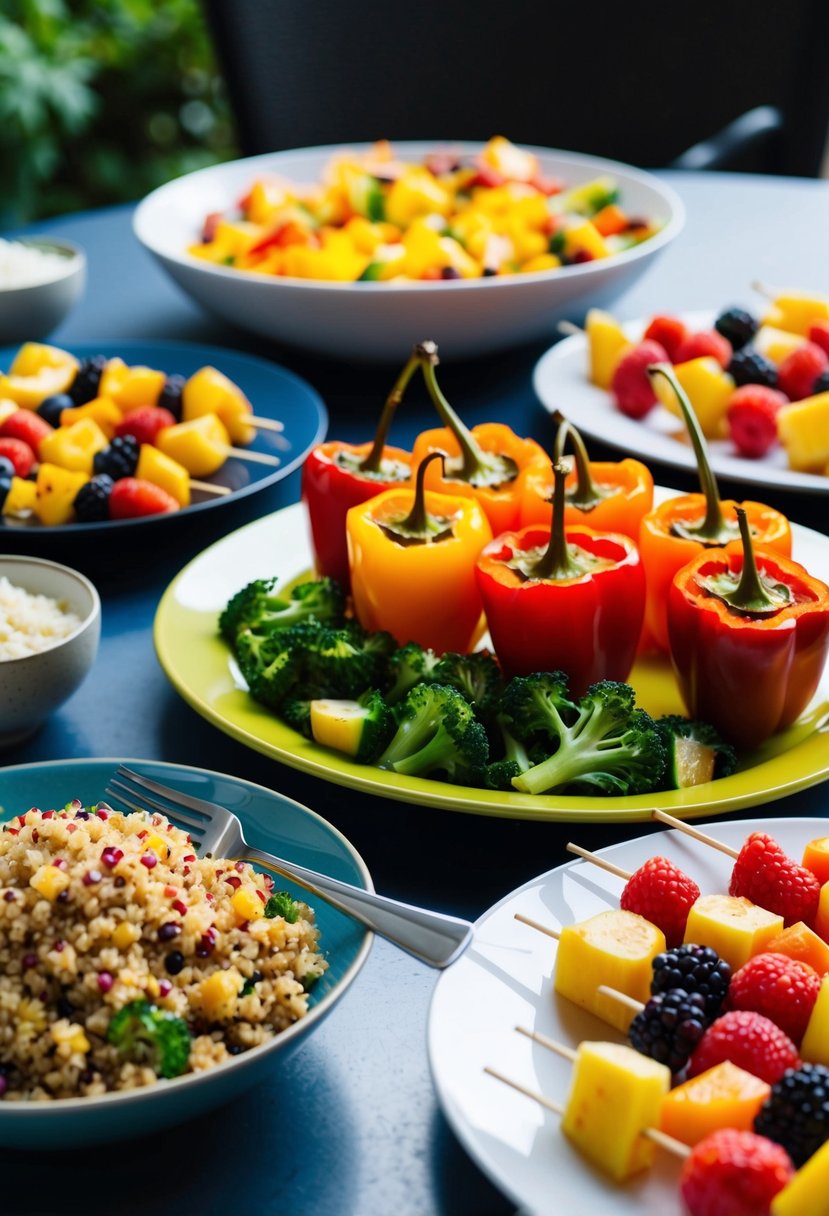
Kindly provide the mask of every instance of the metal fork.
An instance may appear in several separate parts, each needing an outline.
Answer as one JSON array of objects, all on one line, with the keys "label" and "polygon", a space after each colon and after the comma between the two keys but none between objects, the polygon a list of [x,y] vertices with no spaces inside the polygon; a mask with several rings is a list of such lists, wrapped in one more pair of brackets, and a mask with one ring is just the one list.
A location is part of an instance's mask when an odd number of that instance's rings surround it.
[{"label": "metal fork", "polygon": [[121,765],[110,780],[105,792],[109,799],[131,810],[151,810],[161,812],[173,823],[189,834],[200,854],[252,862],[289,879],[425,963],[440,969],[445,968],[462,954],[472,939],[473,925],[465,920],[407,904],[360,888],[290,862],[247,844],[237,815],[217,804],[187,794],[152,780]]}]

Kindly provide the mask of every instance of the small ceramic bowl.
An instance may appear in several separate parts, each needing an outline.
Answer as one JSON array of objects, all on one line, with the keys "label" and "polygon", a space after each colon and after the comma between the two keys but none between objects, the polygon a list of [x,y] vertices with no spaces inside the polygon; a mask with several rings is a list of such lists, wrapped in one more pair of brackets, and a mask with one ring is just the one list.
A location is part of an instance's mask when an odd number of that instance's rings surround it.
[{"label": "small ceramic bowl", "polygon": [[21,238],[20,243],[59,257],[47,280],[25,286],[4,286],[0,279],[0,346],[11,345],[28,340],[38,340],[48,336],[68,314],[83,290],[86,278],[86,256],[81,248],[69,242],[42,238]]},{"label": "small ceramic bowl", "polygon": [[[0,747],[10,746],[34,732],[79,686],[89,671],[97,654],[101,623],[101,606],[96,588],[84,575],[70,568],[51,561],[25,556],[0,555],[0,576],[32,595],[45,595],[77,616],[81,622],[68,635],[46,649],[19,657],[0,659]],[[3,633],[2,620],[0,615],[0,639]]]}]

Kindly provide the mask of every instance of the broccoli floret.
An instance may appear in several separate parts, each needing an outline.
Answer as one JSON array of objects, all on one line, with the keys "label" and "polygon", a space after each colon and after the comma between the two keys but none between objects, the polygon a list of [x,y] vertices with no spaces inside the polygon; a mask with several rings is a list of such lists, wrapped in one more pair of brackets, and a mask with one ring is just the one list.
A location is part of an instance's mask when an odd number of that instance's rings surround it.
[{"label": "broccoli floret", "polygon": [[512,780],[531,767],[534,762],[524,743],[517,736],[509,714],[502,709],[490,721],[490,738],[495,740],[496,755],[499,751],[502,757],[493,761],[486,767],[485,782],[488,789],[513,790]]},{"label": "broccoli floret", "polygon": [[122,1056],[137,1063],[147,1063],[160,1077],[171,1078],[186,1072],[189,1060],[191,1037],[187,1024],[180,1018],[151,1004],[143,997],[129,1003],[116,1012],[110,1020],[106,1034],[107,1041],[114,1046]]},{"label": "broccoli floret", "polygon": [[514,760],[502,759],[487,764],[484,773],[484,786],[488,789],[513,792],[514,788],[512,781],[524,771]]},{"label": "broccoli floret", "polygon": [[309,739],[313,739],[311,724],[311,700],[289,697],[282,702],[279,712],[281,717],[286,724]]},{"label": "broccoli floret", "polygon": [[263,635],[244,628],[239,634],[234,648],[240,668],[253,698],[274,709],[278,709],[295,686],[302,674],[302,655],[300,644],[303,634],[302,626],[271,635]]},{"label": "broccoli floret", "polygon": [[371,635],[351,626],[338,629],[321,627],[315,636],[310,636],[304,649],[304,674],[300,686],[302,692],[310,697],[355,697],[379,683],[380,670],[386,662],[382,642],[375,646]]},{"label": "broccoli floret", "polygon": [[397,728],[393,737],[377,761],[379,767],[408,775],[427,776],[438,772],[451,781],[469,785],[481,784],[488,757],[488,741],[485,729],[477,719],[471,706],[457,690],[446,685],[428,683],[415,685],[393,710]]},{"label": "broccoli floret", "polygon": [[665,715],[655,722],[666,749],[666,763],[664,787],[670,789],[682,788],[731,775],[737,767],[737,755],[732,745],[723,740],[715,728],[709,723],[688,719],[679,715]]},{"label": "broccoli floret", "polygon": [[264,916],[268,918],[282,917],[287,923],[296,923],[299,917],[299,905],[286,890],[272,893],[264,906]]},{"label": "broccoli floret", "polygon": [[425,649],[416,642],[408,642],[391,654],[388,661],[389,685],[385,695],[388,703],[394,705],[401,701],[412,688],[419,683],[431,680],[434,670],[440,658],[432,649]]},{"label": "broccoli floret", "polygon": [[395,721],[391,710],[378,690],[369,689],[356,699],[316,699],[311,712],[312,733],[316,742],[342,752],[362,763],[372,763],[388,743],[395,730]]},{"label": "broccoli floret", "polygon": [[548,756],[511,780],[513,787],[525,793],[560,792],[573,787],[614,795],[642,794],[659,787],[665,767],[665,744],[653,720],[645,711],[635,708],[635,693],[628,684],[605,680],[592,685],[575,705],[566,694],[566,677],[561,673],[538,673],[525,677],[514,677],[507,689],[504,700],[514,727],[521,731],[522,741],[536,743],[546,722]]},{"label": "broccoli floret", "polygon": [[273,593],[277,578],[254,580],[234,595],[228,603],[219,618],[220,633],[231,645],[240,629],[251,628],[260,633],[273,632],[311,618],[337,625],[342,622],[345,605],[345,594],[340,585],[330,578],[322,578],[300,584],[293,588],[287,597]]},{"label": "broccoli floret", "polygon": [[446,652],[436,663],[430,677],[433,681],[456,688],[474,707],[479,718],[485,722],[491,720],[497,712],[504,689],[504,681],[501,670],[494,656],[485,650],[469,654]]}]

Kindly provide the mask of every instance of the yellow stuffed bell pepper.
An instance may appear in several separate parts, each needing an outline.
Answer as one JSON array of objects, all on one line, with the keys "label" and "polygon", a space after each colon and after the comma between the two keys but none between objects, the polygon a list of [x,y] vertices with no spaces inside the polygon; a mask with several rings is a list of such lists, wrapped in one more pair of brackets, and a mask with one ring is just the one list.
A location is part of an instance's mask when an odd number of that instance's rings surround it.
[{"label": "yellow stuffed bell pepper", "polygon": [[411,640],[439,652],[466,652],[474,646],[483,630],[482,606],[474,571],[481,549],[493,536],[484,511],[474,499],[424,490],[424,473],[431,460],[444,460],[441,453],[433,453],[419,465],[415,486],[390,489],[350,509],[345,517],[354,614],[368,631],[388,630],[401,645]]}]

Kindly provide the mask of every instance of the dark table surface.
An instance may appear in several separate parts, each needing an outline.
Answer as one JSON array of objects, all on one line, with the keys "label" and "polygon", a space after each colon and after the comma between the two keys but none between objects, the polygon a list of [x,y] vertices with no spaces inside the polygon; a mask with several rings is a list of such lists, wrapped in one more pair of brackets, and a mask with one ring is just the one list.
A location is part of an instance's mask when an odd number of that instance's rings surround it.
[{"label": "dark table surface", "polygon": [[[301,1216],[430,1216],[503,1216],[513,1208],[466,1155],[443,1117],[432,1089],[426,1047],[428,1008],[437,973],[378,940],[365,967],[334,1014],[257,1088],[221,1111],[129,1146],[52,1155],[0,1152],[3,1211],[18,1216],[61,1212],[178,1214],[236,1209]],[[295,473],[272,489],[172,530],[162,552],[149,544],[114,553],[60,539],[47,555],[89,571],[103,601],[103,637],[94,670],[78,692],[30,740],[0,756],[0,765],[27,764],[77,757],[148,757],[227,772],[278,790],[321,813],[346,834],[365,858],[378,891],[475,919],[498,898],[535,875],[566,860],[567,826],[485,818],[353,794],[250,751],[203,720],[172,690],[154,656],[151,625],[160,594],[181,567],[216,538],[244,523],[298,500],[299,476]],[[829,183],[744,176],[666,173],[688,207],[687,227],[650,270],[613,308],[623,320],[662,311],[686,311],[757,302],[750,289],[752,280],[827,292]],[[249,337],[205,315],[173,286],[132,237],[130,207],[66,217],[37,229],[81,243],[90,261],[84,300],[50,340],[57,344],[161,338],[211,343],[269,357],[304,376],[321,393],[330,414],[330,436],[356,442],[368,436],[397,369],[324,361]],[[546,343],[494,358],[441,368],[441,385],[469,425],[498,418],[547,445],[551,441],[551,423],[532,390],[532,370]],[[786,492],[770,485],[762,495],[797,521],[826,532],[826,497]],[[775,815],[824,815],[825,788],[819,785],[749,813]],[[395,441],[405,444],[434,417],[424,395],[415,390],[396,424]],[[580,842],[591,848],[628,838],[632,827],[606,824],[577,829]],[[654,467],[658,483],[694,489],[683,473]]]}]

